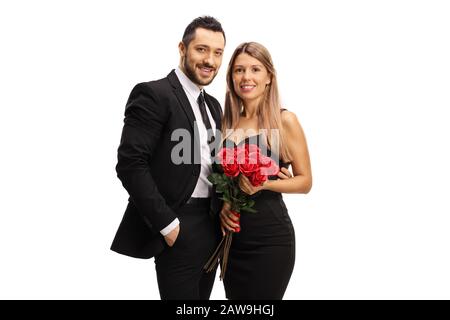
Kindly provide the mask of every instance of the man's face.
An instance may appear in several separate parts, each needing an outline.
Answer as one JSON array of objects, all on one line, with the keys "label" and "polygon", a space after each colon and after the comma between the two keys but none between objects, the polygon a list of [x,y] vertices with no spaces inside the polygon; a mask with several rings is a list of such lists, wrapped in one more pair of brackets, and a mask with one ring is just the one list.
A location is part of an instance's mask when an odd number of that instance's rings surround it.
[{"label": "man's face", "polygon": [[217,74],[222,62],[225,40],[222,33],[201,28],[197,28],[194,39],[189,44],[187,49],[182,42],[179,45],[181,61],[180,67],[189,79],[201,87],[208,85],[211,83]]}]

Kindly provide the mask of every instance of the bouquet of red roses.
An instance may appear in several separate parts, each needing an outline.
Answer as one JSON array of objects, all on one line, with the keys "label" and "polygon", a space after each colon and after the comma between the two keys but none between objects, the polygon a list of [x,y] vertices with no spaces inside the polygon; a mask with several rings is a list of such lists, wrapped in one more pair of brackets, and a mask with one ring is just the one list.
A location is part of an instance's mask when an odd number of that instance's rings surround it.
[{"label": "bouquet of red roses", "polygon": [[[272,158],[262,154],[260,148],[253,144],[246,144],[230,148],[222,148],[217,155],[217,163],[213,163],[217,172],[215,172],[208,176],[208,180],[216,186],[216,191],[223,194],[221,199],[230,204],[230,212],[238,217],[244,211],[251,213],[257,212],[252,208],[256,202],[250,198],[249,195],[242,191],[239,186],[239,175],[243,175],[247,177],[253,186],[260,186],[267,180],[269,175],[277,175],[279,171],[279,167]],[[213,271],[220,262],[221,270],[220,279],[224,278],[233,233],[227,230],[225,235],[222,239],[217,248],[206,264],[204,268],[207,272]],[[234,232],[240,232],[240,227],[236,227]]]}]

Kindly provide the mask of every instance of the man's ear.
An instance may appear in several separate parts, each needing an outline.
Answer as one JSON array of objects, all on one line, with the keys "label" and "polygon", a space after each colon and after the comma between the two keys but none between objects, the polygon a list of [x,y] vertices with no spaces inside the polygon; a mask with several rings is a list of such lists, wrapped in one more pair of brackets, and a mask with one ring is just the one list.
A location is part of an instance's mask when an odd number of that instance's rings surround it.
[{"label": "man's ear", "polygon": [[183,42],[181,41],[178,46],[180,55],[180,57],[184,57],[186,53],[186,48]]}]

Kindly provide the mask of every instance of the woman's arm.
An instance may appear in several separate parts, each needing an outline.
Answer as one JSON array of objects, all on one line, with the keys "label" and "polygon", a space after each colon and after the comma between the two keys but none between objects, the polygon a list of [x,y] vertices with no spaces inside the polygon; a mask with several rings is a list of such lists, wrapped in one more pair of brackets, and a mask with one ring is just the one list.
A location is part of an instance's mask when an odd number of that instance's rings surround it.
[{"label": "woman's arm", "polygon": [[291,164],[294,177],[289,179],[275,180],[269,180],[264,183],[262,187],[263,189],[282,193],[307,193],[311,190],[312,184],[312,177],[310,159],[305,136],[302,128],[295,114],[287,110],[281,113],[283,127],[285,136],[285,142],[291,157]]},{"label": "woman's arm", "polygon": [[285,112],[282,112],[282,123],[285,134],[285,142],[291,157],[291,164],[294,177],[289,177],[288,179],[268,180],[262,185],[256,187],[251,184],[247,177],[240,175],[239,181],[239,185],[242,190],[248,194],[251,195],[261,190],[268,190],[283,193],[308,193],[312,186],[312,178],[309,154],[305,137],[301,126],[295,114],[286,110]]}]

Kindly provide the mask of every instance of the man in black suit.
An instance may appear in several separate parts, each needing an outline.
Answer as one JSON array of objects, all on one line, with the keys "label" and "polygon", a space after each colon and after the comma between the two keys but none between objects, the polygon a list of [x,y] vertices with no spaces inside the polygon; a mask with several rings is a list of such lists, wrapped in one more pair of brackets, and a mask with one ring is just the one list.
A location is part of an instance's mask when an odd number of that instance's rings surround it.
[{"label": "man in black suit", "polygon": [[225,34],[219,22],[211,17],[199,17],[188,25],[179,46],[180,65],[165,78],[136,85],[131,93],[126,106],[123,131],[118,152],[117,174],[130,197],[124,216],[111,247],[116,252],[138,258],[155,258],[156,271],[161,299],[209,299],[215,276],[214,272],[206,274],[201,269],[214,250],[219,239],[218,224],[215,220],[221,205],[207,177],[211,172],[211,154],[220,139],[216,130],[220,130],[222,110],[217,100],[205,92],[203,87],[211,83],[217,74],[221,64],[225,43]]}]

